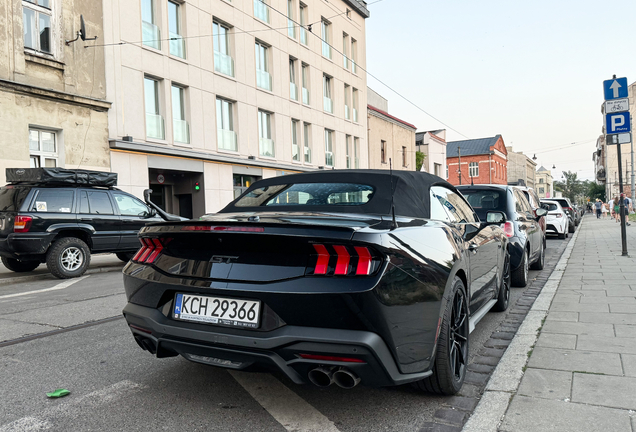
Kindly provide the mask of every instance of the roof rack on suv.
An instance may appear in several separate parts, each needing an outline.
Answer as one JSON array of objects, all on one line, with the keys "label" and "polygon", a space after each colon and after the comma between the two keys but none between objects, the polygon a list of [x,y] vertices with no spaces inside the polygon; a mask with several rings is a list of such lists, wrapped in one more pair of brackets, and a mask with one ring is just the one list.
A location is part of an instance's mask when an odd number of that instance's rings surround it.
[{"label": "roof rack on suv", "polygon": [[36,184],[79,185],[92,186],[113,187],[117,185],[117,173],[103,172],[89,170],[56,168],[6,168],[6,178],[9,183],[16,184]]}]

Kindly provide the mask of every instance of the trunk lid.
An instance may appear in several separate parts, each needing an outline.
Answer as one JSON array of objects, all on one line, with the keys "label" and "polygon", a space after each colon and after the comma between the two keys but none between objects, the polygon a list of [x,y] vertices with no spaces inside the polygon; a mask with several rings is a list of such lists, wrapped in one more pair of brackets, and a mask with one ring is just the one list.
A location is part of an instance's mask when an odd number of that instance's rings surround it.
[{"label": "trunk lid", "polygon": [[18,186],[8,185],[0,188],[0,238],[5,238],[10,234],[14,232],[14,224],[15,218],[27,197],[32,187],[24,186]]}]

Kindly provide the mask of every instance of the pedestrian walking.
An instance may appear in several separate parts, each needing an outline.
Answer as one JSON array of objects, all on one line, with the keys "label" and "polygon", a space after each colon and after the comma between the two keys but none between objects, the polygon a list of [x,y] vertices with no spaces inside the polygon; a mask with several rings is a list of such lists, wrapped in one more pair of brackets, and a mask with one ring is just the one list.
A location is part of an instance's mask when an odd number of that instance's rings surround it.
[{"label": "pedestrian walking", "polygon": [[620,222],[620,209],[619,200],[618,196],[615,196],[611,203],[612,207],[612,215],[614,218],[616,222]]},{"label": "pedestrian walking", "polygon": [[596,199],[595,203],[594,204],[597,219],[600,219],[601,215],[601,211],[602,203],[600,200],[601,199]]},{"label": "pedestrian walking", "polygon": [[604,220],[607,216],[608,210],[608,204],[601,201],[601,207],[602,217]]},{"label": "pedestrian walking", "polygon": [[631,206],[631,200],[627,197],[626,196],[623,198],[624,202],[624,210],[622,215],[621,216],[625,218],[626,222],[627,227],[628,226],[632,225],[629,222],[629,217]]}]

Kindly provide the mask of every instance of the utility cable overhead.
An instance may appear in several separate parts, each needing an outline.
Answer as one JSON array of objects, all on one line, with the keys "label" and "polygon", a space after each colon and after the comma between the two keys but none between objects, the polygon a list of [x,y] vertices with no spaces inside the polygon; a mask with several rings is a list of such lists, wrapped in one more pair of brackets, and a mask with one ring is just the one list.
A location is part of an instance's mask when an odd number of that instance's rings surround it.
[{"label": "utility cable overhead", "polygon": [[[327,18],[327,20],[331,20],[332,19],[343,15],[347,13],[350,10],[345,10],[345,11],[341,13]],[[378,3],[385,0],[377,0],[375,1],[367,4],[367,6],[369,6]],[[322,19],[318,21],[314,22],[307,25],[307,27],[314,26],[312,25],[317,24],[321,23]]]}]

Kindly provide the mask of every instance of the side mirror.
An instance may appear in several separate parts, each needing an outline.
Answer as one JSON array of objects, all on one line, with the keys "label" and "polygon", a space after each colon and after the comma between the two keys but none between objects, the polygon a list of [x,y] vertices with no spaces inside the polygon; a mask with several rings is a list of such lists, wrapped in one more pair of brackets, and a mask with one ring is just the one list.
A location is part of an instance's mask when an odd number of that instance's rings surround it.
[{"label": "side mirror", "polygon": [[548,212],[547,210],[543,208],[539,208],[538,210],[537,208],[535,212],[537,220],[544,216],[545,216],[549,213]]},{"label": "side mirror", "polygon": [[486,217],[486,223],[487,225],[496,224],[501,224],[505,222],[506,222],[506,216],[504,212],[498,211],[488,211]]}]

